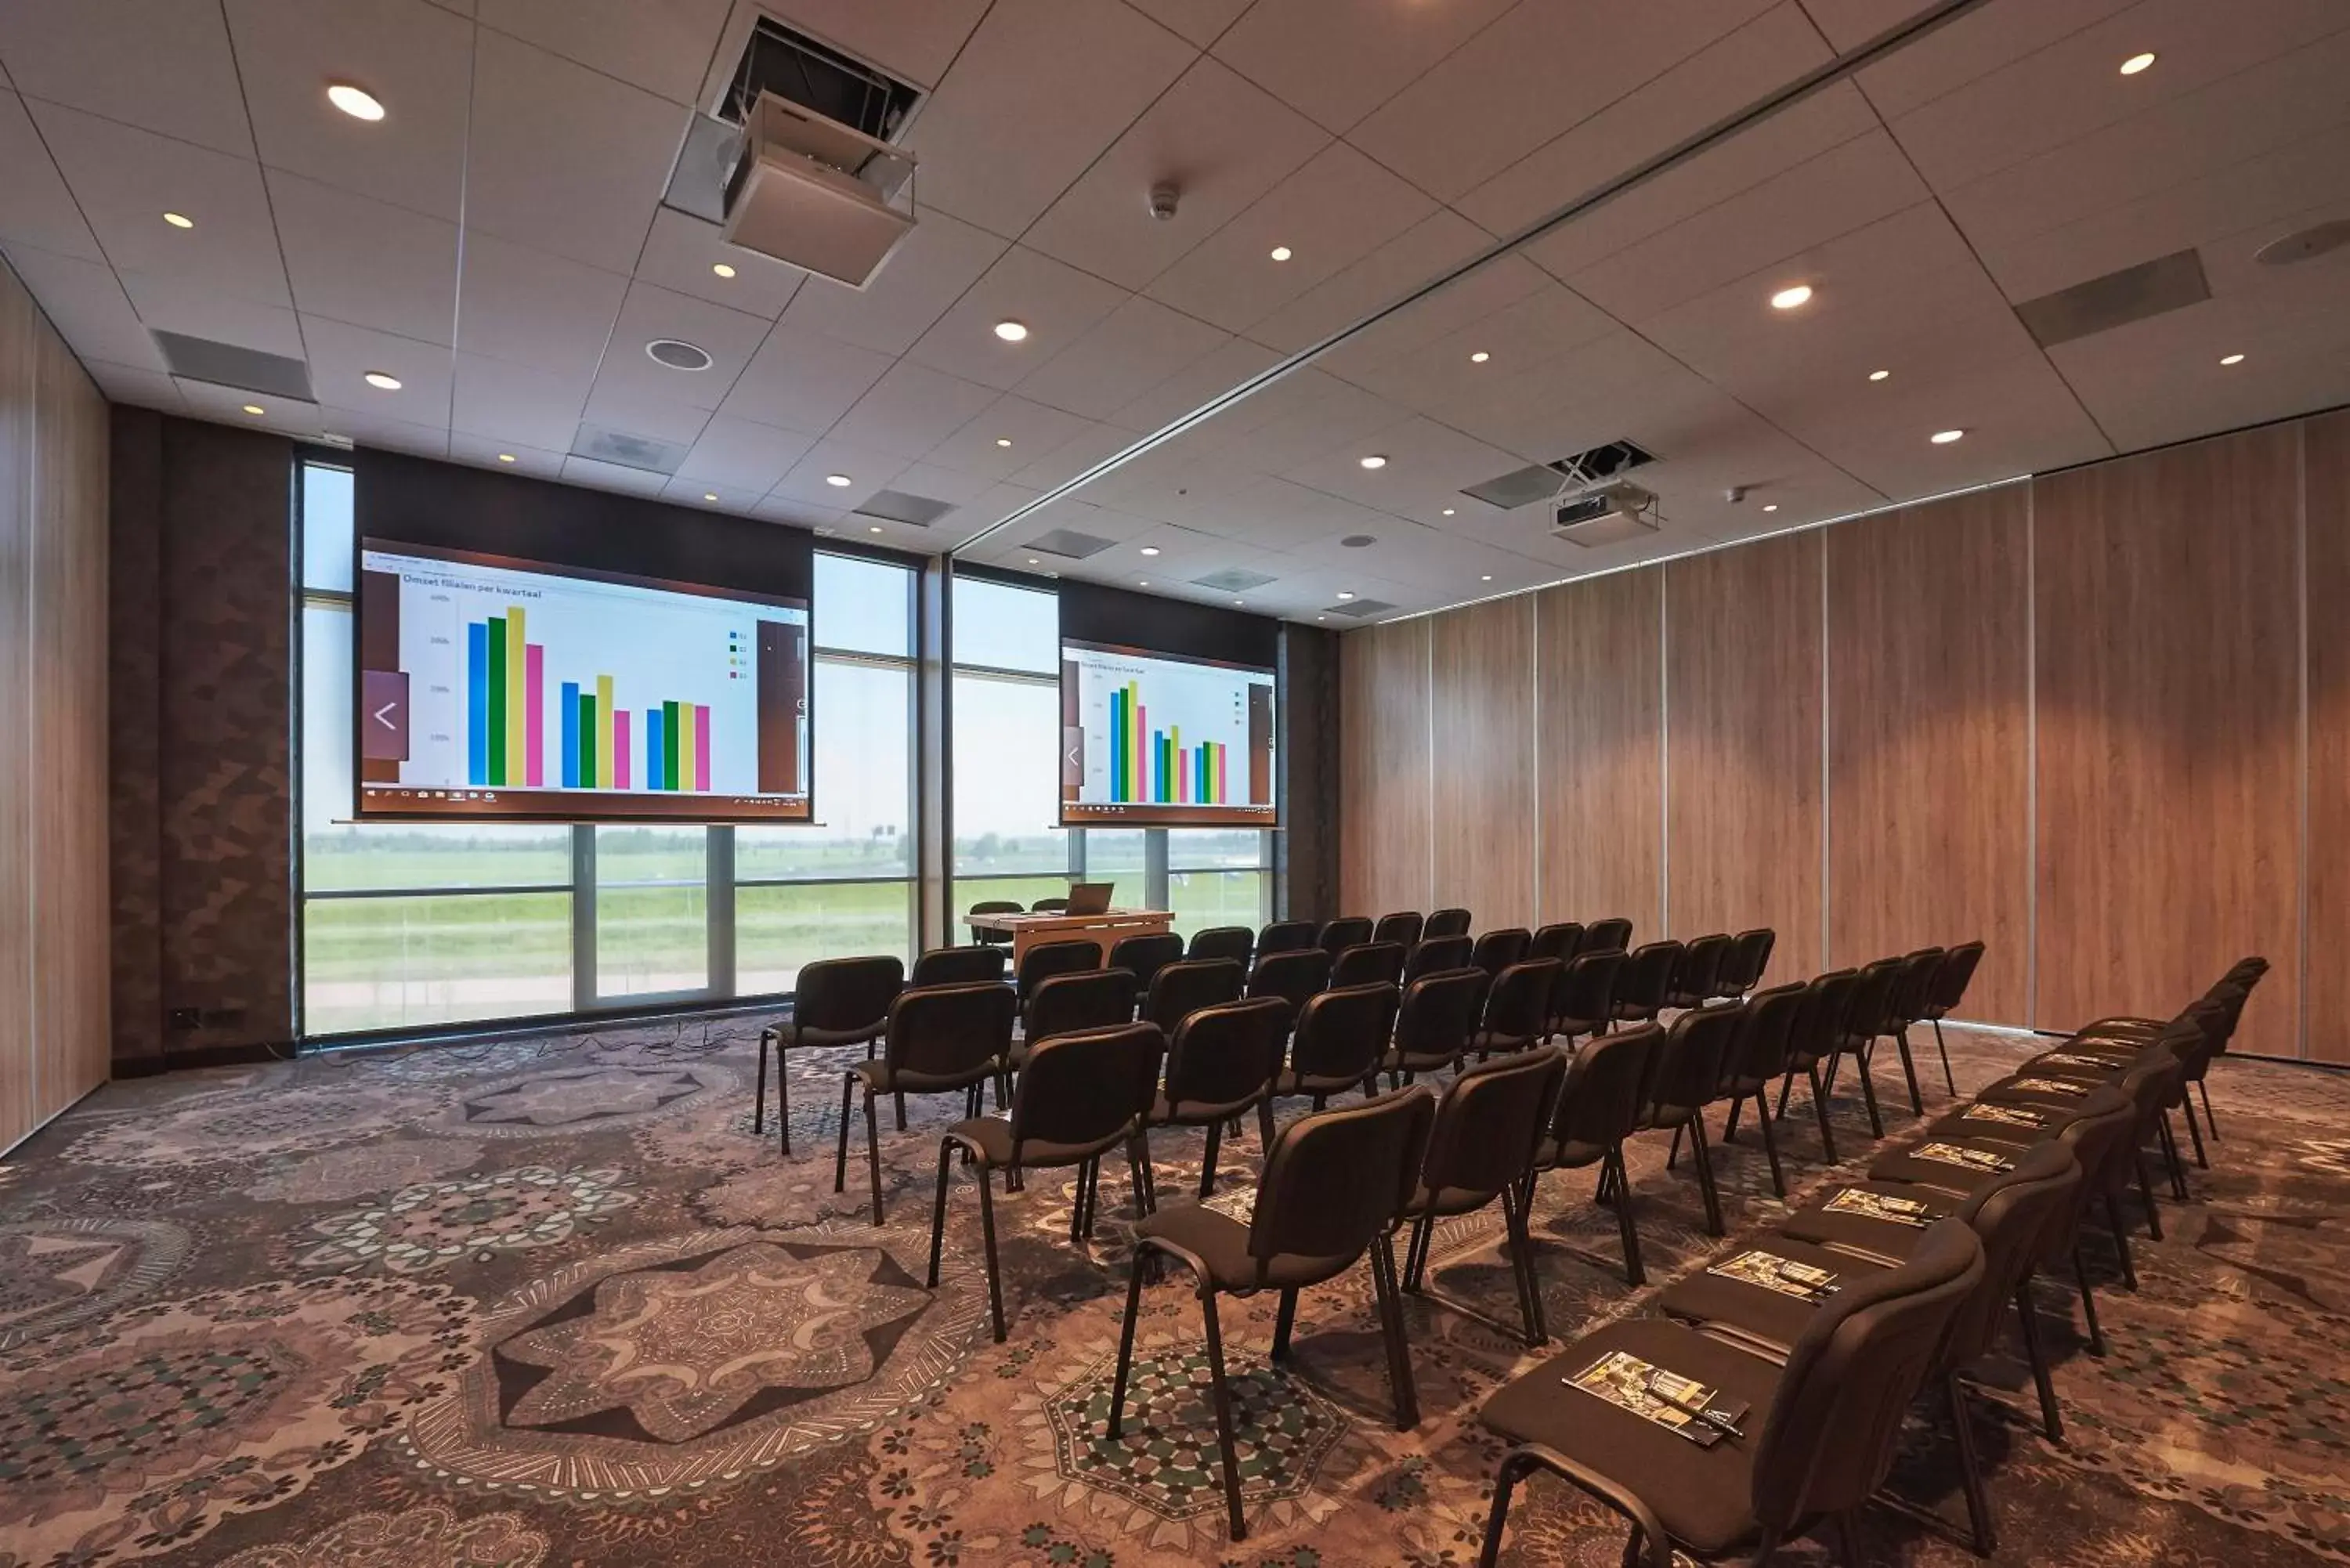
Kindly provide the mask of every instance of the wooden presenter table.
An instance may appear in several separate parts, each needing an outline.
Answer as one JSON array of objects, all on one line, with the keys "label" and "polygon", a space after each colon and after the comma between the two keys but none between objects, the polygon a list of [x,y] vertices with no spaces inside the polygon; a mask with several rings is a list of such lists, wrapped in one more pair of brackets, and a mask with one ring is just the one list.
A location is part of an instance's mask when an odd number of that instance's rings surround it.
[{"label": "wooden presenter table", "polygon": [[965,919],[971,928],[1010,934],[1013,943],[1013,965],[1015,971],[1029,949],[1040,943],[1073,940],[1091,940],[1099,944],[1106,961],[1109,950],[1120,937],[1165,932],[1171,929],[1172,911],[1113,909],[1092,915],[1070,915],[1059,913],[1030,913],[972,914]]}]

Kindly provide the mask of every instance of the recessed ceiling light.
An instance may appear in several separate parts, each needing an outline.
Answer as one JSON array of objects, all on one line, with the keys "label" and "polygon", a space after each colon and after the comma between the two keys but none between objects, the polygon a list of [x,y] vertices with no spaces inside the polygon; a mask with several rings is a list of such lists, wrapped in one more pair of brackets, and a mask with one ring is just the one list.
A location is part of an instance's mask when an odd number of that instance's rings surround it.
[{"label": "recessed ceiling light", "polygon": [[513,463],[516,462],[515,456],[511,453],[501,452],[497,454],[497,461],[504,463]]},{"label": "recessed ceiling light", "polygon": [[1470,358],[1471,363],[1482,364],[1489,361],[1491,356],[1488,351],[1479,350],[1472,353]]},{"label": "recessed ceiling light", "polygon": [[2235,352],[2222,357],[2219,362],[2223,366],[2233,366],[2242,362],[2246,356],[2241,352]]},{"label": "recessed ceiling light", "polygon": [[1356,597],[1355,592],[1350,590],[1339,590],[1336,597],[1342,600],[1350,600]]},{"label": "recessed ceiling light", "polygon": [[712,265],[712,271],[717,276],[723,279],[731,279],[737,275],[736,268],[728,263],[720,262]]},{"label": "recessed ceiling light", "polygon": [[1762,511],[1765,513],[1774,513],[1778,508],[1777,504],[1767,504],[1762,506]]},{"label": "recessed ceiling light", "polygon": [[1384,454],[1367,454],[1359,460],[1360,466],[1367,470],[1378,470],[1387,465],[1388,460]]},{"label": "recessed ceiling light", "polygon": [[1244,600],[1237,597],[1232,602],[1236,607],[1244,605]]},{"label": "recessed ceiling light", "polygon": [[1040,564],[1038,558],[1035,557],[1027,557],[1026,564],[1033,566]]},{"label": "recessed ceiling light", "polygon": [[1274,248],[1270,253],[1270,259],[1278,262],[1284,262],[1290,259],[1294,254],[1290,246],[1280,245]]},{"label": "recessed ceiling light", "polygon": [[1784,310],[1796,308],[1807,303],[1813,296],[1813,288],[1807,285],[1795,285],[1779,290],[1771,296],[1770,302],[1774,308]]},{"label": "recessed ceiling light", "polygon": [[1138,580],[1138,586],[1146,588],[1149,587],[1149,582],[1146,579]]},{"label": "recessed ceiling light", "polygon": [[370,387],[382,390],[397,390],[401,389],[402,383],[399,379],[386,372],[372,370],[363,374],[363,380]]},{"label": "recessed ceiling light", "polygon": [[192,220],[176,212],[167,211],[162,213],[163,221],[174,227],[183,229],[192,229],[194,225]]},{"label": "recessed ceiling light", "polygon": [[379,121],[385,118],[385,108],[373,95],[352,84],[338,82],[328,85],[327,93],[329,101],[336,109],[355,119],[366,121]]},{"label": "recessed ceiling light", "polygon": [[1492,582],[1493,578],[1492,574],[1485,574],[1482,576],[1481,580],[1486,582]]},{"label": "recessed ceiling light", "polygon": [[1456,514],[1456,508],[1448,507],[1441,510],[1441,515],[1450,516]]},{"label": "recessed ceiling light", "polygon": [[2132,76],[2141,73],[2152,66],[2157,60],[2157,55],[2150,51],[2135,54],[2125,60],[2119,67],[2120,75]]},{"label": "recessed ceiling light", "polygon": [[1000,339],[1009,342],[1021,342],[1029,336],[1029,328],[1023,323],[1014,319],[1005,319],[995,324],[993,330]]},{"label": "recessed ceiling light", "polygon": [[1950,444],[1960,441],[1966,432],[1959,428],[1935,432],[1929,440],[1936,444]]},{"label": "recessed ceiling light", "polygon": [[703,501],[715,503],[719,498],[716,493],[704,493]]},{"label": "recessed ceiling light", "polygon": [[876,535],[883,534],[884,530],[879,524],[875,524],[869,526],[869,532]]},{"label": "recessed ceiling light", "polygon": [[1327,618],[1326,615],[1318,614],[1315,618],[1317,621],[1326,621]]},{"label": "recessed ceiling light", "polygon": [[826,482],[828,485],[837,488],[845,488],[852,483],[851,476],[842,473],[834,473],[826,475]]},{"label": "recessed ceiling light", "polygon": [[1000,448],[1009,448],[1014,444],[1011,438],[996,438],[995,444]]},{"label": "recessed ceiling light", "polygon": [[1149,557],[1155,557],[1161,554],[1160,547],[1146,545],[1141,547],[1139,553],[1143,556]]},{"label": "recessed ceiling light", "polygon": [[1870,372],[1867,379],[1872,382],[1880,382],[1889,378],[1890,373],[1888,369],[1878,369]]},{"label": "recessed ceiling light", "polygon": [[260,405],[248,403],[243,406],[243,411],[249,415],[259,417],[265,414],[265,410]]}]

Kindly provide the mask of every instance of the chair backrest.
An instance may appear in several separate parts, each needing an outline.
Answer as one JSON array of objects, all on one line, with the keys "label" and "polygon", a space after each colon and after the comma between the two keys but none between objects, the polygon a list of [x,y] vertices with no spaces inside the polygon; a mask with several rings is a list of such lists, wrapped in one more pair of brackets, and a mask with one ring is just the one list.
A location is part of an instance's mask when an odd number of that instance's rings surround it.
[{"label": "chair backrest", "polygon": [[1445,1089],[1439,1103],[1419,1179],[1421,1187],[1432,1192],[1496,1195],[1525,1175],[1546,1127],[1567,1064],[1562,1053],[1542,1047],[1465,1068]]},{"label": "chair backrest", "polygon": [[1633,921],[1629,918],[1611,917],[1593,922],[1586,929],[1579,951],[1591,952],[1612,950],[1624,951],[1629,950],[1634,929]]},{"label": "chair backrest", "polygon": [[1229,959],[1189,960],[1163,966],[1154,977],[1142,1011],[1145,1017],[1171,1033],[1189,1013],[1198,1009],[1240,999],[1245,977],[1241,963]]},{"label": "chair backrest", "polygon": [[1692,938],[1680,950],[1668,985],[1668,996],[1688,1006],[1712,996],[1721,963],[1730,948],[1731,939],[1727,933],[1711,933]]},{"label": "chair backrest", "polygon": [[1317,929],[1314,922],[1304,920],[1284,920],[1268,923],[1258,933],[1254,946],[1255,955],[1261,959],[1270,955],[1301,950],[1315,946]]},{"label": "chair backrest", "polygon": [[1052,977],[1102,967],[1103,955],[1100,944],[1091,939],[1045,941],[1029,947],[1016,963],[1016,986],[1024,1002],[1034,997],[1038,986]]},{"label": "chair backrest", "polygon": [[1483,971],[1472,968],[1443,971],[1420,978],[1404,989],[1393,1039],[1399,1053],[1416,1057],[1457,1059],[1470,1048],[1491,981]]},{"label": "chair backrest", "polygon": [[1252,998],[1273,998],[1284,1001],[1292,1017],[1312,996],[1330,986],[1332,969],[1331,956],[1318,948],[1311,947],[1261,955],[1248,977],[1244,994]]},{"label": "chair backrest", "polygon": [[1683,943],[1668,940],[1646,944],[1629,954],[1626,965],[1618,974],[1617,998],[1619,1006],[1633,1006],[1650,1018],[1665,1004],[1669,983],[1683,950]]},{"label": "chair backrest", "polygon": [[1891,1466],[1903,1418],[1936,1357],[1952,1317],[1983,1276],[1982,1250],[1972,1229],[1961,1220],[1943,1220],[1927,1230],[1903,1266],[1852,1280],[1820,1306],[1790,1352],[1756,1444],[1750,1504],[1762,1525],[1786,1534],[1806,1519],[1856,1507],[1876,1491]]},{"label": "chair backrest", "polygon": [[1928,993],[1926,1017],[1940,1020],[1960,1004],[1987,947],[1981,940],[1970,940],[1956,945],[1947,950]]},{"label": "chair backrest", "polygon": [[[1024,908],[1015,900],[979,900],[969,907],[967,916],[1024,913]],[[1008,946],[1014,940],[1010,932],[972,927],[973,942]]]},{"label": "chair backrest", "polygon": [[1023,1007],[1023,1021],[1027,1039],[1032,1043],[1064,1033],[1100,1030],[1133,1021],[1138,987],[1132,972],[1120,969],[1090,969],[1051,975],[1039,982]]},{"label": "chair backrest", "polygon": [[1775,945],[1775,930],[1769,928],[1754,928],[1737,933],[1722,961],[1716,981],[1717,995],[1742,995],[1759,988]]},{"label": "chair backrest", "polygon": [[1544,925],[1534,931],[1528,949],[1528,957],[1555,959],[1564,963],[1576,955],[1586,929],[1580,922],[1561,922]]},{"label": "chair backrest", "polygon": [[1531,934],[1523,928],[1500,928],[1482,933],[1473,942],[1470,962],[1483,971],[1490,976],[1497,977],[1504,969],[1525,959],[1531,944]]},{"label": "chair backrest", "polygon": [[1295,1260],[1336,1272],[1357,1258],[1409,1202],[1418,1177],[1434,1114],[1435,1097],[1426,1087],[1416,1085],[1404,1091],[1300,1117],[1280,1127],[1264,1158],[1247,1247],[1263,1281],[1276,1260]]},{"label": "chair backrest", "polygon": [[1450,907],[1433,911],[1427,918],[1422,933],[1422,940],[1469,935],[1471,925],[1471,912],[1465,909]]},{"label": "chair backrest", "polygon": [[1534,959],[1510,965],[1494,977],[1484,1005],[1481,1046],[1496,1049],[1513,1042],[1538,1043],[1547,1032],[1552,995],[1565,967],[1556,959]]},{"label": "chair backrest", "polygon": [[1374,942],[1393,942],[1408,949],[1421,939],[1425,923],[1423,916],[1419,911],[1397,911],[1380,916],[1375,925],[1370,940]]},{"label": "chair backrest", "polygon": [[1553,1117],[1551,1136],[1561,1142],[1602,1147],[1616,1145],[1638,1129],[1653,1058],[1664,1041],[1664,1029],[1651,1023],[1593,1039],[1579,1049],[1570,1064]]},{"label": "chair backrest", "polygon": [[1035,1045],[1016,1085],[1010,1119],[1014,1165],[1020,1163],[1023,1145],[1032,1140],[1067,1146],[1097,1145],[1121,1137],[1149,1109],[1156,1093],[1160,1062],[1168,1045],[1163,1033],[1154,1023],[1128,1022],[1115,1026],[1055,1036]]},{"label": "chair backrest", "polygon": [[1841,1042],[1851,995],[1858,981],[1858,971],[1849,969],[1829,971],[1814,977],[1805,985],[1804,1002],[1790,1033],[1786,1068],[1802,1073],[1826,1057]]},{"label": "chair backrest", "polygon": [[1399,989],[1390,982],[1326,991],[1312,998],[1298,1013],[1290,1046],[1291,1070],[1305,1077],[1350,1083],[1366,1079],[1382,1056],[1392,1034],[1399,1006]]},{"label": "chair backrest", "polygon": [[891,1004],[904,986],[904,961],[892,954],[812,961],[800,968],[795,981],[792,1021],[798,1030],[817,1030],[832,1033],[877,1035],[885,1028]]},{"label": "chair backrest", "polygon": [[1325,922],[1316,937],[1316,944],[1334,958],[1347,949],[1365,943],[1371,940],[1374,929],[1372,920],[1366,917],[1341,917]]},{"label": "chair backrest", "polygon": [[1371,941],[1347,948],[1337,955],[1330,971],[1331,986],[1348,986],[1379,982],[1397,983],[1401,981],[1407,961],[1406,950],[1399,943]]},{"label": "chair backrest", "polygon": [[1181,961],[1184,956],[1183,939],[1169,931],[1131,935],[1118,939],[1110,949],[1107,963],[1108,968],[1124,969],[1134,975],[1139,989],[1146,991],[1159,969],[1169,963]]},{"label": "chair backrest", "polygon": [[1603,1024],[1610,1018],[1620,972],[1627,957],[1620,950],[1580,952],[1567,963],[1555,990],[1552,1011],[1554,1021],[1576,1023],[1587,1028]]},{"label": "chair backrest", "polygon": [[1469,966],[1473,944],[1466,935],[1437,938],[1425,937],[1409,950],[1401,980],[1407,983],[1427,974]]},{"label": "chair backrest", "polygon": [[1947,950],[1937,946],[1914,950],[1903,958],[1887,1002],[1887,1024],[1889,1031],[1897,1032],[1926,1017],[1935,981],[1947,958]]},{"label": "chair backrest", "polygon": [[1170,1107],[1180,1114],[1185,1106],[1230,1106],[1244,1103],[1267,1088],[1281,1068],[1284,1042],[1294,1016],[1288,1003],[1275,995],[1200,1008],[1182,1020],[1170,1043],[1166,1065],[1165,1095]]},{"label": "chair backrest", "polygon": [[1720,1082],[1724,1092],[1742,1086],[1750,1095],[1757,1087],[1778,1080],[1786,1070],[1794,1027],[1804,1007],[1809,988],[1800,983],[1791,983],[1759,992],[1747,998],[1745,1022],[1724,1061]]},{"label": "chair backrest", "polygon": [[1250,961],[1253,950],[1254,932],[1246,927],[1226,926],[1207,928],[1195,932],[1191,938],[1185,957],[1191,961],[1230,960],[1245,966]]},{"label": "chair backrest", "polygon": [[1062,913],[1067,910],[1070,899],[1066,896],[1055,896],[1035,900],[1030,906],[1030,913]]},{"label": "chair backrest", "polygon": [[1841,1028],[1844,1037],[1856,1043],[1873,1039],[1884,1032],[1889,1014],[1890,994],[1905,960],[1896,957],[1880,959],[1860,968],[1848,995]]},{"label": "chair backrest", "polygon": [[1711,1100],[1721,1077],[1722,1063],[1744,1024],[1745,1003],[1721,1002],[1693,1008],[1676,1016],[1657,1057],[1648,1095],[1648,1120],[1655,1126],[1671,1125]]},{"label": "chair backrest", "polygon": [[925,950],[917,960],[909,983],[916,988],[993,982],[1002,984],[1008,969],[1009,955],[1004,946],[974,945],[949,947]]},{"label": "chair backrest", "polygon": [[2045,1254],[2047,1239],[2074,1210],[2084,1175],[2071,1149],[2054,1140],[2034,1146],[2016,1158],[2012,1168],[1974,1195],[1965,1217],[1977,1234],[1984,1254],[1984,1277],[1953,1319],[1945,1353],[1947,1366],[1963,1366],[1987,1352],[1998,1341],[2007,1307],[2026,1278]]},{"label": "chair backrest", "polygon": [[[2050,1141],[2066,1148],[2082,1169],[2084,1186],[2076,1196],[2075,1219],[2095,1197],[2112,1189],[2117,1154],[2126,1158],[2137,1125],[2137,1112],[2131,1096],[2115,1085],[2103,1085],[2083,1097],[2071,1117]],[[2051,1244],[2064,1239],[2062,1234],[2051,1238]]]},{"label": "chair backrest", "polygon": [[1002,1063],[1008,1054],[1017,1002],[1012,989],[997,982],[906,989],[892,1004],[883,1048],[890,1068],[941,1078],[973,1074],[992,1063]]}]

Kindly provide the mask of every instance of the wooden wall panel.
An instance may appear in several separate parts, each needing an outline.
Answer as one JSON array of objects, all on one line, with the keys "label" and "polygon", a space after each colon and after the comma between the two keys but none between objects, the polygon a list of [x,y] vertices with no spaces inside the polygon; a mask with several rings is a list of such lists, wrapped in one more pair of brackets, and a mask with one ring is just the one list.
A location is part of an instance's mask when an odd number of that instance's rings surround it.
[{"label": "wooden wall panel", "polygon": [[2045,477],[2033,483],[2036,645],[2038,1026],[2064,1027],[2106,1012],[2170,1013],[2242,954],[2266,954],[2279,970],[2244,1014],[2238,1044],[2248,1051],[2293,1056],[2298,1045],[2293,980],[2298,939],[2301,781],[2298,556],[2300,430],[2286,424]]},{"label": "wooden wall panel", "polygon": [[1663,571],[1653,569],[1613,574],[1556,587],[1535,596],[1537,619],[1536,689],[1541,833],[1538,888],[1541,921],[1630,918],[1638,941],[1662,929],[1662,659]]},{"label": "wooden wall panel", "polygon": [[[32,508],[36,345],[39,321],[28,295],[0,267],[0,736],[21,737],[31,733],[34,526]],[[12,1146],[39,1124],[34,1050],[31,748],[14,742],[0,744],[0,1150]]]},{"label": "wooden wall panel", "polygon": [[1431,628],[1430,686],[1434,754],[1446,762],[1432,771],[1433,907],[1463,906],[1472,911],[1477,929],[1529,925],[1534,921],[1535,831],[1534,704],[1534,607],[1531,596],[1517,596],[1435,618]]},{"label": "wooden wall panel", "polygon": [[1961,1012],[1967,1018],[2022,1026],[2028,1023],[2031,898],[2029,488],[2019,483],[1827,530],[1829,964],[1854,966],[1889,953],[1981,938],[1988,946]]},{"label": "wooden wall panel", "polygon": [[[2344,611],[2350,603],[2350,411],[2309,421],[2304,427],[2308,722],[2308,793],[2305,1035],[2307,1054],[2314,1060],[2350,1064],[2350,616]],[[2281,970],[2264,981],[2262,990],[2284,990],[2300,979],[2282,955],[2271,955]]]},{"label": "wooden wall panel", "polygon": [[1808,975],[1821,967],[1822,535],[1809,532],[1676,561],[1666,566],[1667,927],[1677,937],[1767,925],[1778,933],[1770,975],[1775,980]]},{"label": "wooden wall panel", "polygon": [[1344,912],[1374,914],[1395,909],[1426,909],[1430,907],[1429,695],[1430,620],[1422,618],[1347,634],[1341,641],[1340,900]]}]

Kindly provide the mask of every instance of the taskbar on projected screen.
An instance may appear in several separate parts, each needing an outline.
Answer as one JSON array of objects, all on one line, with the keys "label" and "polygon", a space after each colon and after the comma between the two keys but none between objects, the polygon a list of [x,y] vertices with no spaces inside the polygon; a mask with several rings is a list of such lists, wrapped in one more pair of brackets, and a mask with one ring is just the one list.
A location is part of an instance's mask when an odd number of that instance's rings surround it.
[{"label": "taskbar on projected screen", "polygon": [[808,822],[813,815],[807,795],[730,795],[706,792],[597,791],[530,789],[446,790],[381,784],[360,785],[359,816],[370,820],[486,818],[569,823],[581,821]]},{"label": "taskbar on projected screen", "polygon": [[1062,807],[1062,827],[1165,826],[1195,826],[1243,828],[1271,828],[1277,826],[1277,812],[1271,806],[1195,805],[1154,804],[1139,805],[1100,805],[1064,801]]}]

